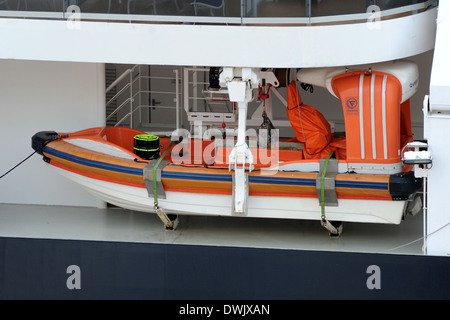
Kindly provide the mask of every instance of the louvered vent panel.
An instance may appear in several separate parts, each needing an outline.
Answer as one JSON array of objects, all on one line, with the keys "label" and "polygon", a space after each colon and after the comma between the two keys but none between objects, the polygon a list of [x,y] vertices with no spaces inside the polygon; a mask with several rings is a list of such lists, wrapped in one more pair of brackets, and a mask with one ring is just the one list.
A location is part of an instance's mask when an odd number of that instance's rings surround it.
[{"label": "louvered vent panel", "polygon": [[[112,64],[106,64],[105,67],[105,76],[106,88],[116,80],[116,69],[114,65]],[[106,106],[106,117],[107,117],[116,109],[117,105],[117,101],[116,99]],[[106,103],[117,93],[117,89],[118,88],[114,87],[106,94]],[[106,125],[109,126],[114,126],[117,122],[117,115],[113,115],[107,122]]]}]

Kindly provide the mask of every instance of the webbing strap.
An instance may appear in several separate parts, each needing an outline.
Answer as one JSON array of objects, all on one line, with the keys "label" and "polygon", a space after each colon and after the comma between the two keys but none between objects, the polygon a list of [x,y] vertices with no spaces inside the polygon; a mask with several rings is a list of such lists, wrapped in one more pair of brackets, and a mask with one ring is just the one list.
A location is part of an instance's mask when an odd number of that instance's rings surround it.
[{"label": "webbing strap", "polygon": [[325,161],[321,177],[321,191],[320,189],[321,195],[321,215],[323,219],[325,216],[325,197],[324,182],[327,169],[329,161],[334,151],[331,151],[329,155],[327,157]]},{"label": "webbing strap", "polygon": [[161,156],[161,157],[156,160],[157,161],[154,167],[153,168],[153,181],[154,199],[154,203],[155,207],[158,207],[157,187],[157,169],[160,164],[162,160],[170,149],[174,143],[175,142],[171,142],[167,148]]}]

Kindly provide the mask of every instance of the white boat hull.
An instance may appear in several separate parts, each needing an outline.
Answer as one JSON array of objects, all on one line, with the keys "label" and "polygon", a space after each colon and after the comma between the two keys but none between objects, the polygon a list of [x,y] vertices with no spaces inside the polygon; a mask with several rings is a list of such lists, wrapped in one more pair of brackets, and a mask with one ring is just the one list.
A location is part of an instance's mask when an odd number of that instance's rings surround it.
[{"label": "white boat hull", "polygon": [[[337,207],[325,207],[325,213],[328,220],[333,221],[371,223],[400,224],[407,201],[369,200],[339,199]],[[147,189],[95,179],[91,178],[58,168],[54,168],[62,175],[80,185],[90,193],[108,203],[131,210],[144,212],[155,213],[153,197],[149,197]],[[321,209],[317,198],[292,197],[249,196],[247,217],[287,219],[321,220]],[[189,215],[234,216],[232,212],[232,195],[198,193],[176,192],[166,191],[166,199],[158,199],[159,205],[166,213]]]}]

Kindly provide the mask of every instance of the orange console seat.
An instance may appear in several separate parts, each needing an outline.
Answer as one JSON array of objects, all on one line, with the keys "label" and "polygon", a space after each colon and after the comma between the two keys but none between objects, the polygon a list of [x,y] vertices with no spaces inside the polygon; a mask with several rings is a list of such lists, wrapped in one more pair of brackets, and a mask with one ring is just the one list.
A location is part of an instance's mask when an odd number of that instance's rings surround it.
[{"label": "orange console seat", "polygon": [[344,113],[346,132],[347,154],[347,162],[352,163],[391,164],[401,163],[401,147],[412,139],[409,99],[401,104],[402,88],[400,81],[392,75],[377,71],[369,72],[359,71],[345,73],[332,78],[332,88],[336,95],[341,101]]}]

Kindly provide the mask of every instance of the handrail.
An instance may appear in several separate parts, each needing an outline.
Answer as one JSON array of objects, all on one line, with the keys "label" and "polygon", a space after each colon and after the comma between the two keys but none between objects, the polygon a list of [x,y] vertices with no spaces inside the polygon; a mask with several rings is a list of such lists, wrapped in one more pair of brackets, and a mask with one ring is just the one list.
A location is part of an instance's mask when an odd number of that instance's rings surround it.
[{"label": "handrail", "polygon": [[115,114],[122,109],[123,106],[130,101],[131,101],[131,98],[126,98],[128,99],[125,99],[123,103],[119,106],[112,112],[107,116],[106,121],[110,119],[112,116],[113,115]]},{"label": "handrail", "polygon": [[115,124],[115,126],[119,126],[122,122],[131,116],[131,113],[130,112],[128,113],[120,120]]},{"label": "handrail", "polygon": [[[302,24],[311,25],[319,23],[338,23],[356,21],[367,21],[370,19],[374,19],[374,12],[361,12],[363,13],[342,14],[338,15],[326,16],[295,17],[243,17],[242,21],[244,25],[251,24],[261,24],[265,25],[278,24]],[[438,2],[438,0],[428,0],[425,2],[419,3],[395,8],[383,10],[376,12],[376,18],[383,18],[409,12],[425,9]]]},{"label": "handrail", "polygon": [[[139,110],[146,108],[152,108],[156,106],[148,105],[142,105],[140,95],[142,94],[151,93],[169,95],[175,95],[175,106],[157,106],[155,108],[166,109],[176,109],[176,128],[180,128],[179,101],[181,97],[181,93],[179,90],[179,85],[181,81],[178,70],[174,70],[175,76],[171,77],[150,76],[142,75],[140,71],[135,75],[134,70],[141,65],[135,65],[135,66],[124,71],[106,90],[107,93],[109,91],[115,86],[128,77],[128,80],[113,97],[106,102],[106,106],[110,105],[112,101],[117,101],[118,98],[124,94],[126,98],[120,103],[121,104],[106,116],[106,121],[110,120],[114,115],[118,115],[119,111],[128,105],[129,107],[129,112],[120,115],[121,119],[115,122],[115,126],[122,124],[125,120],[130,119],[129,127],[133,127],[136,123],[133,122],[134,114]],[[140,80],[143,79],[156,79],[175,80],[175,92],[155,90],[142,90]]]},{"label": "handrail", "polygon": [[127,83],[123,88],[119,90],[120,91],[116,93],[110,100],[106,102],[106,106],[108,106],[111,102],[115,100],[127,89],[131,86],[130,83]]},{"label": "handrail", "polygon": [[112,83],[106,88],[105,93],[107,93],[114,87],[122,80],[132,72],[134,72],[134,71],[137,66],[136,64],[134,67],[126,70]]}]

